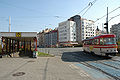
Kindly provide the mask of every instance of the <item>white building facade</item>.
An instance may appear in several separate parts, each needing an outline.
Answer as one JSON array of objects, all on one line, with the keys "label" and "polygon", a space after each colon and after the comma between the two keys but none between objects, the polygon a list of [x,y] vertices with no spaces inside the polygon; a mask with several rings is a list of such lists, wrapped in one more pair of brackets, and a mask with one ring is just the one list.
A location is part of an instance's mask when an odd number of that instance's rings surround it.
[{"label": "white building facade", "polygon": [[65,21],[60,23],[59,24],[58,30],[59,36],[59,42],[61,43],[62,42],[63,43],[76,42],[76,23],[73,21]]},{"label": "white building facade", "polygon": [[115,34],[116,36],[116,41],[120,41],[120,23],[116,24],[111,26],[113,27],[110,28],[110,32],[111,34]]},{"label": "white building facade", "polygon": [[82,40],[86,39],[90,37],[92,37],[96,35],[95,32],[95,26],[94,21],[85,19],[82,18],[81,21],[81,26],[82,30],[81,28],[82,33],[81,31],[82,35],[81,33],[82,39]]}]

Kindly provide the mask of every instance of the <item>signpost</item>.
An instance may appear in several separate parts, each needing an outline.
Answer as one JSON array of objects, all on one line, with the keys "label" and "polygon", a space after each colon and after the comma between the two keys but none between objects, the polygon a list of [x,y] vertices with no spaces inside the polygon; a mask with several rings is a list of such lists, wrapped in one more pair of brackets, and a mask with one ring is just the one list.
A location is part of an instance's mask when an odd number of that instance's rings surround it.
[{"label": "signpost", "polygon": [[16,32],[16,37],[21,37],[21,32]]}]

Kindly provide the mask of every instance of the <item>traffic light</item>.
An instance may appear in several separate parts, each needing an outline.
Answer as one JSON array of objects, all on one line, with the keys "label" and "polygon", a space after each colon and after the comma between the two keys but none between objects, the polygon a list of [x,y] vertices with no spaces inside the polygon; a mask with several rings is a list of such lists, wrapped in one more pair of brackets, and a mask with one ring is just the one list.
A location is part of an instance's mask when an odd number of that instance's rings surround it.
[{"label": "traffic light", "polygon": [[103,25],[106,25],[106,27],[103,27],[106,29],[107,35],[108,33],[108,22],[107,22]]}]

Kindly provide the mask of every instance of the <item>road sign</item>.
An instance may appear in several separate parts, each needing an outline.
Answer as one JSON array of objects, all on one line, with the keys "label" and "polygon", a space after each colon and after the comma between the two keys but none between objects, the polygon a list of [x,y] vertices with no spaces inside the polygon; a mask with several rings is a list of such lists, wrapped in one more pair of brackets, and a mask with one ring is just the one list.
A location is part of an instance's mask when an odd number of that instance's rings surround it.
[{"label": "road sign", "polygon": [[16,37],[21,37],[21,32],[16,32]]}]

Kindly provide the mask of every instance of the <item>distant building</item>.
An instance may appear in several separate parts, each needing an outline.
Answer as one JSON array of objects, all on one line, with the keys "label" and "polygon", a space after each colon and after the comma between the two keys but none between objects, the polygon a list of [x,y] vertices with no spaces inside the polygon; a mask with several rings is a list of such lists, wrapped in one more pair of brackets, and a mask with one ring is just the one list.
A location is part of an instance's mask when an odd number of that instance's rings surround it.
[{"label": "distant building", "polygon": [[96,35],[97,36],[102,34],[102,32],[98,27],[98,25],[96,31],[95,29]]},{"label": "distant building", "polygon": [[81,33],[82,35],[81,30],[81,16],[80,15],[76,15],[67,20],[70,21],[74,21],[76,24],[76,41],[80,44],[82,40]]},{"label": "distant building", "polygon": [[111,29],[110,27],[110,32],[111,34],[115,34],[116,35],[116,39],[117,41],[120,40],[120,23],[112,25]]},{"label": "distant building", "polygon": [[95,36],[95,28],[94,21],[85,19],[82,18],[81,21],[81,25],[82,23],[81,27],[82,25],[81,32],[82,33],[81,36],[82,40],[87,39],[87,38]]},{"label": "distant building", "polygon": [[44,35],[45,43],[45,47],[57,47],[58,45],[58,30],[53,30],[49,32]]},{"label": "distant building", "polygon": [[45,47],[45,41],[44,37],[45,33],[47,33],[51,31],[53,29],[50,28],[49,30],[48,28],[44,30],[43,31],[38,33],[38,39],[39,43],[38,41],[39,47]]},{"label": "distant building", "polygon": [[76,41],[76,23],[73,21],[65,21],[60,23],[59,24],[58,30],[59,34],[59,43],[62,45],[67,46],[71,46],[71,44],[77,44]]}]

